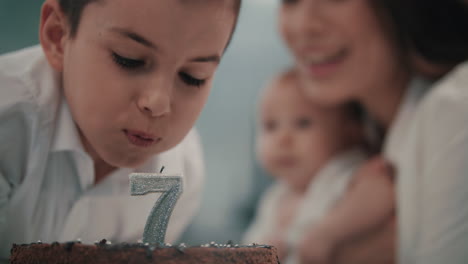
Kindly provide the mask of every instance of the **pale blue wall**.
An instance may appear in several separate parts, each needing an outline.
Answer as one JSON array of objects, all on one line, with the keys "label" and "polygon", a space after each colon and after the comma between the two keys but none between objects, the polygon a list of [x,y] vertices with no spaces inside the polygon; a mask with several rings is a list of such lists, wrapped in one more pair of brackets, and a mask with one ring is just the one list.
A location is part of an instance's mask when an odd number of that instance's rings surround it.
[{"label": "pale blue wall", "polygon": [[42,3],[42,0],[0,0],[0,53],[2,53],[24,47],[37,43],[37,32],[40,7]]},{"label": "pale blue wall", "polygon": [[218,242],[225,242],[229,239],[239,240],[241,233],[245,228],[252,204],[256,202],[257,197],[254,192],[259,189],[265,180],[259,175],[254,158],[254,127],[257,95],[264,84],[273,74],[289,65],[289,59],[276,32],[276,0],[244,0],[244,4],[239,22],[238,29],[232,43],[220,67],[210,99],[197,125],[203,138],[208,168],[208,182],[203,207],[193,226],[187,233],[186,241],[203,242],[214,240]]},{"label": "pale blue wall", "polygon": [[[258,197],[257,192],[264,186],[265,180],[256,166],[253,153],[255,104],[258,92],[269,77],[289,64],[289,59],[276,33],[276,0],[245,0],[236,34],[219,68],[211,96],[197,124],[203,141],[207,168],[207,182],[204,192],[202,207],[199,214],[182,239],[190,244],[206,243],[210,241],[225,242],[230,239],[238,241],[252,212],[250,212]],[[9,51],[37,43],[37,21],[42,0],[0,0],[0,54]]]}]

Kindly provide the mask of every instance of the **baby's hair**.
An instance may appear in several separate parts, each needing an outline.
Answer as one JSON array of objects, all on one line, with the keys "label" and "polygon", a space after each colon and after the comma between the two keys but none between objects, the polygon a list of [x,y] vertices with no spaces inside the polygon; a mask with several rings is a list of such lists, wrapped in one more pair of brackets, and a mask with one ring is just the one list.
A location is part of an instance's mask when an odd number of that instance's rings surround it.
[{"label": "baby's hair", "polygon": [[[359,102],[355,101],[350,101],[352,102],[345,103],[342,107],[344,114],[345,117],[350,119],[350,120],[358,123],[361,124],[364,122],[365,118],[365,112],[363,107]],[[289,68],[279,74],[277,80],[281,82],[282,81],[295,81],[297,85],[298,84],[297,79],[298,81],[299,75],[298,70],[294,67],[289,67]]]},{"label": "baby's hair", "polygon": [[[61,9],[63,13],[67,16],[68,22],[70,26],[70,37],[74,37],[76,35],[80,21],[81,16],[83,11],[86,6],[91,3],[101,2],[105,0],[58,0]],[[232,32],[234,32],[237,23],[237,19],[239,15],[241,3],[242,0],[229,0],[234,2],[234,10],[236,18]]]}]

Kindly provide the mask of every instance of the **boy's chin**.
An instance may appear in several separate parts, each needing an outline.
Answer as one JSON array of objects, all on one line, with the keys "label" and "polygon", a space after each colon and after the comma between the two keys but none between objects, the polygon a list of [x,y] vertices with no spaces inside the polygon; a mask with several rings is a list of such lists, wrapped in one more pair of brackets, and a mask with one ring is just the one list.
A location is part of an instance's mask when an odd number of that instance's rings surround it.
[{"label": "boy's chin", "polygon": [[113,167],[118,168],[137,168],[143,165],[150,159],[152,155],[148,155],[150,156],[128,157],[121,157],[123,156],[113,158],[111,157],[110,156],[107,160],[106,158],[106,163]]}]

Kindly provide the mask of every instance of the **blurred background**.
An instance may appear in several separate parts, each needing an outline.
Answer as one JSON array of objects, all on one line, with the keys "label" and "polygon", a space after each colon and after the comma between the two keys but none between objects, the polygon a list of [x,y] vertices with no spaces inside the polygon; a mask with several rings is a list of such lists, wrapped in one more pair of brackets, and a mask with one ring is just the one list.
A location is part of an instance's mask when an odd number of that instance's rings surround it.
[{"label": "blurred background", "polygon": [[[255,211],[255,207],[261,193],[269,183],[269,179],[259,167],[255,160],[254,146],[256,101],[259,91],[274,74],[288,66],[291,60],[276,30],[277,22],[276,16],[279,0],[244,0],[238,27],[231,44],[219,68],[209,100],[196,126],[201,134],[205,156],[207,176],[201,209],[191,225],[180,240],[193,245],[214,241],[225,244],[228,240],[239,242]],[[36,44],[39,15],[42,0],[0,0],[0,54]]]}]

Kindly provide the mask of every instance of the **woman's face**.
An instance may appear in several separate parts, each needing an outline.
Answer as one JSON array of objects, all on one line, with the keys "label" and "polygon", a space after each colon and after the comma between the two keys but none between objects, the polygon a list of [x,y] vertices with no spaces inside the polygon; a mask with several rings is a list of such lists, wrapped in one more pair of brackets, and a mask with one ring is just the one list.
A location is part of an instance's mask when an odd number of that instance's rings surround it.
[{"label": "woman's face", "polygon": [[306,94],[313,99],[325,104],[336,104],[352,99],[360,100],[364,97],[377,93],[379,89],[392,88],[392,84],[404,70],[397,47],[388,29],[384,28],[383,18],[379,17],[374,7],[372,7],[369,0],[283,0],[280,12],[280,28],[282,36],[293,54],[305,83]]}]

